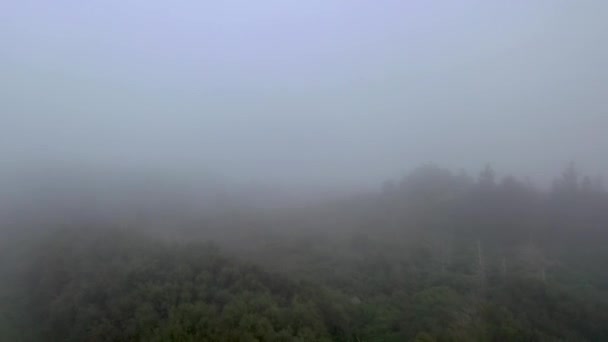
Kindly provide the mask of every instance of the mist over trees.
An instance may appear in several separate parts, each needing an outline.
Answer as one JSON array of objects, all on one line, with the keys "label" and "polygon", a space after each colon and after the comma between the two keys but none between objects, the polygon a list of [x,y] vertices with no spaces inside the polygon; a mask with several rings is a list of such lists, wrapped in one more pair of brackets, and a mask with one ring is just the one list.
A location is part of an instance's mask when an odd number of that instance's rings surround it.
[{"label": "mist over trees", "polygon": [[608,190],[601,177],[608,177],[608,39],[608,0],[505,1],[501,0],[308,0],[304,1],[88,0],[82,1],[0,0],[0,342],[275,342],[401,342],[608,341]]},{"label": "mist over trees", "polygon": [[[137,194],[111,187],[114,198],[103,197],[103,187],[64,188],[66,183],[45,181],[49,187],[61,188],[66,196],[52,195],[57,216],[38,212],[35,202],[19,202],[19,209],[3,216],[1,251],[0,334],[5,341],[369,341],[508,341],[598,341],[608,338],[608,274],[603,266],[608,260],[608,195],[600,180],[581,175],[571,163],[547,189],[510,176],[500,177],[489,164],[475,176],[429,164],[416,169],[398,181],[387,181],[376,191],[315,201],[285,203],[282,207],[247,204],[249,198],[219,205],[211,199],[223,194],[214,193],[172,200],[179,188],[168,186],[161,192],[145,186]],[[112,203],[125,215],[106,209]],[[85,201],[85,194],[99,202]]]}]

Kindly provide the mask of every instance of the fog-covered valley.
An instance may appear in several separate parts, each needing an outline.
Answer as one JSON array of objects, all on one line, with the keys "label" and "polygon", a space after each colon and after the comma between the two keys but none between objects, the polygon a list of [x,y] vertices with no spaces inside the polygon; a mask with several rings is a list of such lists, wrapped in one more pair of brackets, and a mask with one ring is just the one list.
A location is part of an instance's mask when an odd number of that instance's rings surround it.
[{"label": "fog-covered valley", "polygon": [[604,98],[608,84],[608,3],[602,0],[460,1],[282,1],[74,1],[0,0],[0,341],[608,341],[608,193],[604,182],[608,174],[608,107]]}]

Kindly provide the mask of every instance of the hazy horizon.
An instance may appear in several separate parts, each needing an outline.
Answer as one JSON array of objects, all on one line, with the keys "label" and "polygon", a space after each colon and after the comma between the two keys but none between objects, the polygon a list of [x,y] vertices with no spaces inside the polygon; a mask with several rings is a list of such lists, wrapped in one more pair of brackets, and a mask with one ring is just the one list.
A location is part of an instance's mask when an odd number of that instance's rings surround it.
[{"label": "hazy horizon", "polygon": [[25,165],[64,164],[116,169],[162,170],[167,173],[200,170],[235,182],[346,188],[376,185],[429,161],[456,170],[463,168],[474,174],[486,163],[491,163],[500,174],[511,173],[543,183],[557,175],[568,161],[575,161],[581,170],[592,175],[608,175],[608,134],[608,114],[604,94],[608,84],[608,45],[602,42],[608,27],[608,3],[601,1],[462,1],[450,3],[435,1],[333,1],[274,1],[250,2],[240,0],[220,3],[141,1],[72,2],[7,1],[0,4],[0,108],[2,115],[0,142],[3,168],[8,171]]},{"label": "hazy horizon", "polygon": [[0,341],[46,342],[107,341],[359,342],[364,341],[608,341],[608,134],[608,0],[379,0],[162,1],[158,0],[0,0]]}]

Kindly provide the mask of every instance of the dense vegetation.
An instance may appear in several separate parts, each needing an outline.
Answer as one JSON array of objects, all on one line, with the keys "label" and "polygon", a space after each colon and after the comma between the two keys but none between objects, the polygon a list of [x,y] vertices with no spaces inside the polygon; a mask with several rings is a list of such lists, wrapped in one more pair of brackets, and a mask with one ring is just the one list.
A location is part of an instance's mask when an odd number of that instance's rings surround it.
[{"label": "dense vegetation", "polygon": [[62,223],[63,227],[34,230],[21,227],[2,240],[0,303],[0,339],[8,341],[466,341],[608,341],[608,273],[603,267],[608,261],[608,195],[599,182],[579,175],[571,165],[547,192],[509,176],[498,182],[491,167],[485,168],[477,179],[429,165],[418,169],[399,182],[387,182],[381,192],[292,209],[234,209],[205,215],[163,228],[148,229],[144,223]]}]

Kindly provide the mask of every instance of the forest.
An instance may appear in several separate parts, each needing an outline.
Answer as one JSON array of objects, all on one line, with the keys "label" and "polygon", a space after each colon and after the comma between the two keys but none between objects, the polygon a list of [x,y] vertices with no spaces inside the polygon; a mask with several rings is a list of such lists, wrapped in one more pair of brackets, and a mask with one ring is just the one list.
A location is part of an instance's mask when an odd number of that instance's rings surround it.
[{"label": "forest", "polygon": [[375,0],[241,0],[219,1],[181,0],[0,0],[0,342],[608,342],[608,0]]},{"label": "forest", "polygon": [[[102,201],[98,192],[80,193],[70,197],[38,193],[39,206],[33,198],[3,212],[0,245],[0,341],[465,341],[608,341],[608,248],[608,194],[600,179],[580,175],[572,163],[547,188],[510,176],[498,177],[488,165],[476,177],[429,164],[416,169],[399,180],[388,181],[376,191],[295,205],[265,207],[253,205],[255,198],[210,209],[179,211],[181,204],[150,197],[164,194],[151,191],[138,199],[148,201],[147,209],[136,206],[137,198],[118,212],[105,210],[114,199]],[[56,215],[41,215],[40,206],[57,210]],[[67,203],[54,207],[59,197]]]}]

